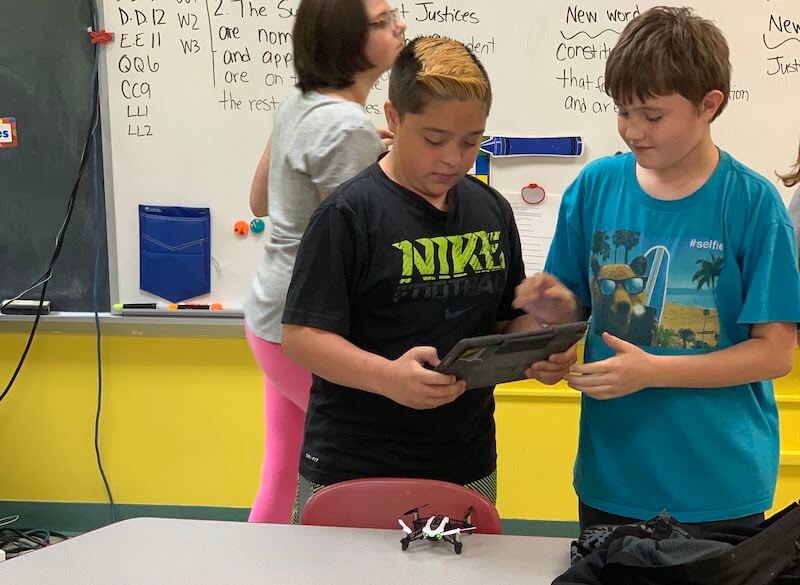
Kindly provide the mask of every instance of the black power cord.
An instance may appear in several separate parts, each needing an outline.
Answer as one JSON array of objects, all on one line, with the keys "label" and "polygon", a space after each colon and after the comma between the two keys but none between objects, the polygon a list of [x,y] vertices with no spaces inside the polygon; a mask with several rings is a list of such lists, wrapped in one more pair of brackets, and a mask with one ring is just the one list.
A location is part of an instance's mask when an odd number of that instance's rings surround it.
[{"label": "black power cord", "polygon": [[65,535],[55,532],[43,529],[33,529],[29,530],[21,529],[4,528],[0,530],[0,550],[4,551],[7,558],[11,559],[15,557],[62,541],[68,539]]}]

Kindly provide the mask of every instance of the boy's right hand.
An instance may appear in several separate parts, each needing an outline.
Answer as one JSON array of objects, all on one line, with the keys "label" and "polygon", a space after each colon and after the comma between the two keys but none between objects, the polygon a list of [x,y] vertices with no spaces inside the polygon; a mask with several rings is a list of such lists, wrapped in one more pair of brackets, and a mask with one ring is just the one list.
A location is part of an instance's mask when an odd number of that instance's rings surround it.
[{"label": "boy's right hand", "polygon": [[420,346],[412,348],[394,361],[389,361],[384,372],[383,395],[399,404],[416,409],[432,409],[454,401],[465,391],[465,382],[456,380],[454,375],[440,373],[428,368],[426,364],[435,367],[440,363],[435,347]]},{"label": "boy's right hand", "polygon": [[554,276],[547,273],[538,273],[526,279],[516,287],[512,306],[532,315],[542,323],[553,324],[568,322],[577,319],[577,303],[575,295]]}]

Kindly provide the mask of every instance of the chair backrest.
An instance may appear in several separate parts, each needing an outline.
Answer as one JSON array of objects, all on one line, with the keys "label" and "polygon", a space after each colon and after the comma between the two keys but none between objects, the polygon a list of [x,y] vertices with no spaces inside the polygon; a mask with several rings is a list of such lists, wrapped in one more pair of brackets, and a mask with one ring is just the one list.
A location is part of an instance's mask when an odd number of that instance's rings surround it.
[{"label": "chair backrest", "polygon": [[472,507],[471,522],[476,528],[475,533],[500,534],[501,526],[499,515],[491,501],[476,491],[461,485],[442,481],[411,478],[364,478],[332,484],[322,489],[311,496],[304,507],[301,522],[309,525],[369,528],[399,528],[398,520],[406,511],[425,505],[420,511],[422,517],[442,514],[454,519],[463,520],[468,509]]}]

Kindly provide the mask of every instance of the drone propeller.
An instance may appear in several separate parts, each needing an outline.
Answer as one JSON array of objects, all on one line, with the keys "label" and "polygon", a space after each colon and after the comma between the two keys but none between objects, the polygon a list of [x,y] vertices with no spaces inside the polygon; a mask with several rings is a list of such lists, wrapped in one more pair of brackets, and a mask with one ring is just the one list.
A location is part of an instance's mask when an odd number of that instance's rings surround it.
[{"label": "drone propeller", "polygon": [[404,516],[412,514],[417,513],[423,508],[427,506],[429,504],[424,504],[424,505],[411,509],[403,513]]},{"label": "drone propeller", "polygon": [[477,528],[473,526],[470,527],[460,528],[451,529],[442,533],[441,534],[442,537],[467,531],[475,530]]},{"label": "drone propeller", "polygon": [[402,519],[398,519],[398,521],[401,527],[406,534],[412,534],[413,531],[408,526]]}]

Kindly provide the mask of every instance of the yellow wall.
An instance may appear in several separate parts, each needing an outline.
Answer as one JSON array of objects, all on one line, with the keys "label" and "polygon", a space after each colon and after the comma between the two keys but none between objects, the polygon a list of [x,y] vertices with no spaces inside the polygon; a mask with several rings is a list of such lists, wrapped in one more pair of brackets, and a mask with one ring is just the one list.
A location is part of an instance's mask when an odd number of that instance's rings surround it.
[{"label": "yellow wall", "polygon": [[[202,506],[249,507],[258,482],[263,428],[261,379],[244,340],[116,336],[103,338],[104,394],[101,439],[105,467],[116,501],[123,503]],[[95,337],[87,334],[43,334],[37,337],[17,384],[0,406],[0,500],[79,502],[104,502],[105,496],[94,458],[93,431],[96,397]],[[497,389],[497,414],[500,480],[498,506],[503,517],[551,520],[575,520],[576,501],[571,486],[571,470],[577,439],[578,395],[564,387],[549,388],[526,382]],[[781,402],[783,456],[776,508],[800,496],[800,368],[775,386]],[[21,334],[0,334],[0,381],[5,385],[27,337]]]}]

